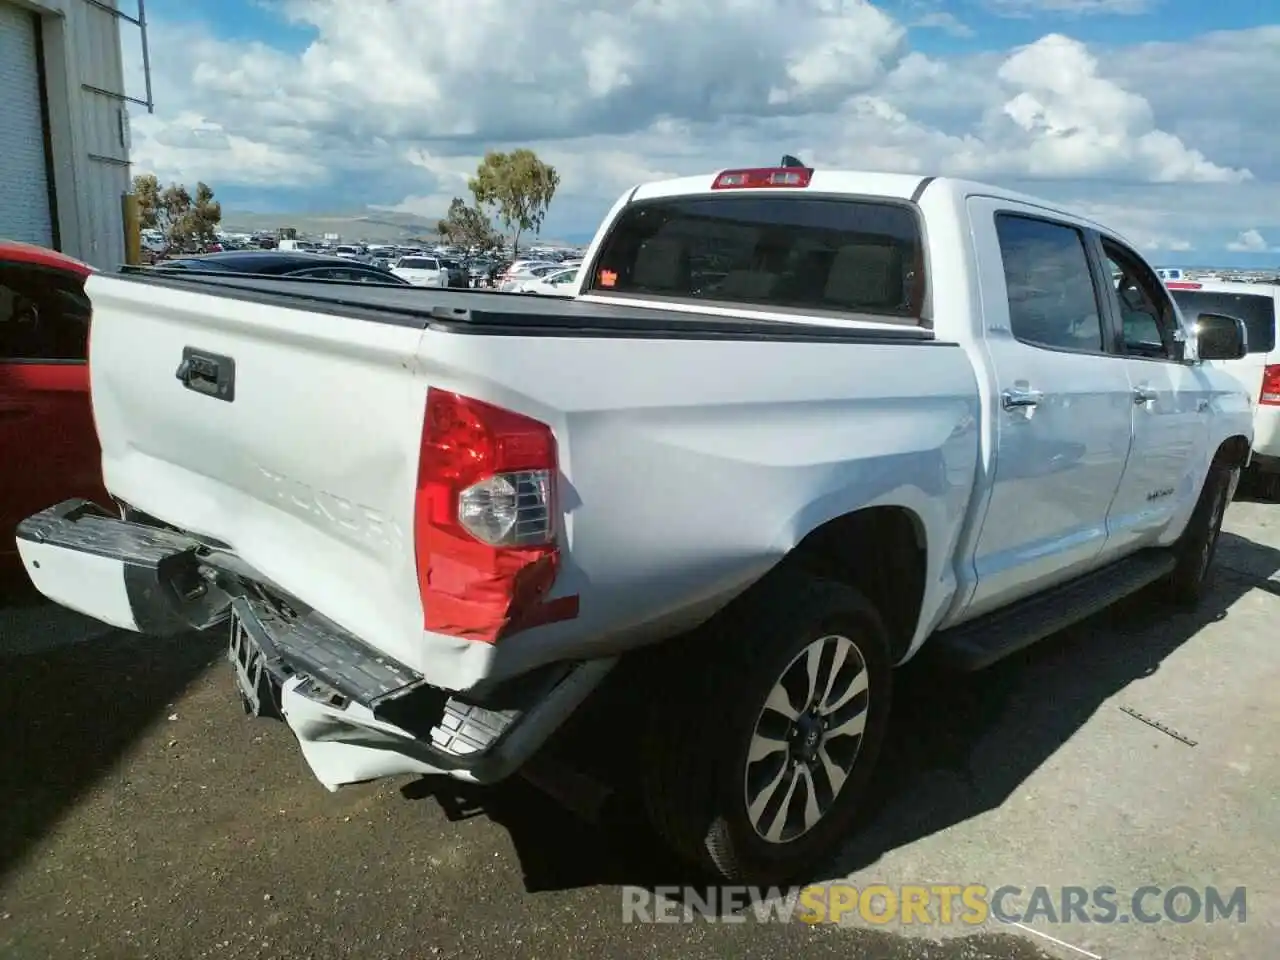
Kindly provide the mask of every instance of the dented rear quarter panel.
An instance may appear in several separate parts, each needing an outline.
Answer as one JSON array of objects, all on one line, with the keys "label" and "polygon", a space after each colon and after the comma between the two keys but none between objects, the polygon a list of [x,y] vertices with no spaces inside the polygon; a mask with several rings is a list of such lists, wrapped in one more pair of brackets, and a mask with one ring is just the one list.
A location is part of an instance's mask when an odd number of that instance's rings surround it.
[{"label": "dented rear quarter panel", "polygon": [[601,656],[672,634],[701,621],[764,574],[813,529],[852,510],[879,505],[903,506],[918,517],[928,545],[928,574],[922,621],[934,622],[956,592],[953,556],[973,491],[978,453],[978,391],[973,365],[960,346],[939,342],[883,344],[460,336],[427,331],[417,365],[426,381],[525,413],[552,425],[559,442],[566,560],[552,596],[579,594],[580,617],[513,636],[498,644],[488,669],[499,676],[567,655]]}]

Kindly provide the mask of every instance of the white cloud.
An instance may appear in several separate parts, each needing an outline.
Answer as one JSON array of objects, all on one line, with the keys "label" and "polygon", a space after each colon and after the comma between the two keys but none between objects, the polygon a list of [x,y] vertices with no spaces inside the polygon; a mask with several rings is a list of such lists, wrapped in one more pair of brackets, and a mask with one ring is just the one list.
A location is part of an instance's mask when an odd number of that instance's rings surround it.
[{"label": "white cloud", "polygon": [[1087,195],[1063,197],[1066,202],[1086,216],[1115,230],[1141,250],[1152,253],[1183,253],[1195,249],[1195,245],[1188,235],[1192,226],[1175,210],[1126,205],[1122,202],[1101,202]]},{"label": "white cloud", "polygon": [[1260,253],[1271,252],[1274,248],[1269,247],[1268,242],[1258,229],[1248,229],[1240,233],[1235,240],[1227,244],[1227,250],[1235,252]]},{"label": "white cloud", "polygon": [[939,29],[952,36],[966,38],[975,36],[975,31],[957,18],[954,14],[944,11],[933,11],[922,15],[910,23],[910,27]]},{"label": "white cloud", "polygon": [[1061,14],[1074,16],[1105,15],[1137,16],[1148,12],[1156,6],[1156,0],[984,0],[984,6],[991,12],[1000,16],[1024,18],[1047,14]]},{"label": "white cloud", "polygon": [[1154,182],[1238,182],[1253,178],[1250,171],[1219,166],[1169,132],[1158,129],[1148,100],[1099,75],[1097,60],[1082,43],[1054,33],[1014,53],[999,69],[999,78],[1021,91],[1002,106],[1003,113],[1032,138],[1025,148],[1026,172],[1032,175],[1061,178],[1126,174]]},{"label": "white cloud", "polygon": [[[1170,133],[1157,128],[1149,102],[1099,75],[1097,59],[1080,43],[1055,33],[1014,52],[994,71],[996,84],[984,91],[996,99],[969,130],[954,134],[914,119],[894,104],[892,93],[853,95],[833,119],[826,147],[817,152],[821,163],[991,178],[1018,177],[1048,180],[1106,178],[1161,183],[1238,183],[1253,179],[1251,171],[1217,165]],[[889,79],[890,84],[948,87],[947,66],[918,56],[904,59]]]},{"label": "white cloud", "polygon": [[295,186],[306,185],[326,176],[326,167],[304,151],[266,142],[230,132],[220,124],[193,112],[183,111],[167,121],[149,115],[131,119],[132,161],[141,169],[161,172],[164,179],[190,183],[200,180],[215,183],[231,180],[237,184]]},{"label": "white cloud", "polygon": [[[528,145],[559,168],[563,182],[546,225],[550,231],[583,232],[622,191],[643,180],[773,161],[786,151],[822,165],[962,175],[999,181],[1111,211],[1129,237],[1151,249],[1184,250],[1211,224],[1231,235],[1257,220],[1249,214],[1280,175],[1271,99],[1244,81],[1250,76],[1280,79],[1280,33],[1220,34],[1209,44],[1210,71],[1194,44],[1102,48],[1053,33],[1019,49],[955,58],[909,50],[905,23],[960,34],[968,28],[935,5],[918,7],[901,23],[863,0],[623,0],[612,6],[577,0],[529,0],[514,22],[508,0],[403,0],[356,3],[345,0],[280,0],[272,5],[314,36],[302,49],[219,40],[210,29],[152,21],[157,114],[134,118],[134,160],[166,179],[205,179],[217,188],[291,188],[334,211],[370,203],[438,216],[465,186],[484,150]],[[1195,73],[1196,93],[1220,79],[1238,101],[1197,126],[1167,93]],[[1125,1],[995,0],[1008,14],[1015,7],[1074,12],[1126,12]],[[1193,221],[1159,214],[1171,203],[1201,211]]]}]

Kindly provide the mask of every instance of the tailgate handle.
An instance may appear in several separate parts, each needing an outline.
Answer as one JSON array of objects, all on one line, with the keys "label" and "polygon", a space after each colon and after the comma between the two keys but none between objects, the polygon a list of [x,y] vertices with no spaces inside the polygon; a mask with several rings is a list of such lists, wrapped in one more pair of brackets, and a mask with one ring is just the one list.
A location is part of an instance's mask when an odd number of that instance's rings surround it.
[{"label": "tailgate handle", "polygon": [[233,358],[204,352],[188,346],[184,347],[182,359],[175,373],[176,378],[188,389],[227,402],[233,402],[235,394],[235,362]]}]

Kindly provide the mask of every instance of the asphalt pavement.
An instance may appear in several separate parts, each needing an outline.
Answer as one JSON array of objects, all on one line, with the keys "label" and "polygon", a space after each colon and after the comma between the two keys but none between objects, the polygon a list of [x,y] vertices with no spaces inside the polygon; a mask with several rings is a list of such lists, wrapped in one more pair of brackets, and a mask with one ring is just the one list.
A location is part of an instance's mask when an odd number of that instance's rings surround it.
[{"label": "asphalt pavement", "polygon": [[[1280,506],[1237,502],[1229,513],[1216,592],[1197,614],[1168,616],[1147,602],[1124,605],[964,682],[908,671],[898,692],[893,734],[863,829],[832,872],[857,884],[969,883],[1034,885],[1245,884],[1250,894],[1247,922],[1134,926],[989,922],[980,927],[728,922],[715,918],[663,924],[623,923],[625,891],[700,882],[663,857],[623,787],[594,822],[573,814],[521,779],[486,791],[409,777],[327,792],[314,781],[285,726],[243,716],[217,636],[159,640],[114,631],[26,595],[0,609],[0,698],[9,726],[0,746],[0,781],[7,789],[0,820],[0,956],[19,958],[439,958],[866,958],[870,960],[1043,960],[1062,957],[1255,958],[1277,953],[1280,879],[1272,852],[1280,846],[1280,766],[1270,735],[1280,711],[1280,653],[1274,626],[1280,613]],[[604,754],[622,752],[606,726],[585,746]]]}]

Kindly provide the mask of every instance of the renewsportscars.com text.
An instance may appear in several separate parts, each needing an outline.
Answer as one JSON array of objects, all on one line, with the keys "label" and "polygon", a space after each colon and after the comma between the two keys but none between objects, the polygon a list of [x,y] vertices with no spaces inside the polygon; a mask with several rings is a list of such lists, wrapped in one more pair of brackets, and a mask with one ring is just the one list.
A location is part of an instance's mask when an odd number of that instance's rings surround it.
[{"label": "renewsportscars.com text", "polygon": [[787,889],[743,886],[622,888],[622,918],[624,923],[747,922],[803,922],[812,924],[860,921],[871,924],[976,925],[992,921],[1017,924],[1072,923],[1125,924],[1246,922],[1247,895],[1245,887],[1142,886],[1126,892],[1111,886],[1020,887],[1009,885],[992,888],[980,884],[872,885],[829,884]]}]

